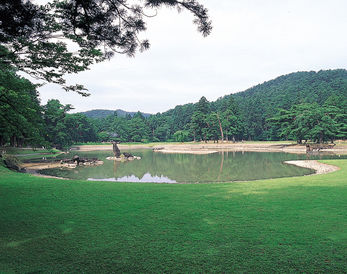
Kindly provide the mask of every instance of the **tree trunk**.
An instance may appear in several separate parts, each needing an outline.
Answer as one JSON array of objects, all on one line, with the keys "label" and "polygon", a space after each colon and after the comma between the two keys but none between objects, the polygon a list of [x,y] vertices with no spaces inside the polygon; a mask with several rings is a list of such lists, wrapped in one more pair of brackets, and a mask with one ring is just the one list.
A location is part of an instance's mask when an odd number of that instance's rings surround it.
[{"label": "tree trunk", "polygon": [[12,135],[10,138],[10,145],[11,147],[15,147],[16,141],[16,136]]},{"label": "tree trunk", "polygon": [[17,147],[23,147],[24,142],[24,138],[18,138],[17,141]]},{"label": "tree trunk", "polygon": [[221,134],[221,139],[223,143],[224,140],[224,136],[222,127],[218,113],[217,112],[217,117],[218,121]]}]

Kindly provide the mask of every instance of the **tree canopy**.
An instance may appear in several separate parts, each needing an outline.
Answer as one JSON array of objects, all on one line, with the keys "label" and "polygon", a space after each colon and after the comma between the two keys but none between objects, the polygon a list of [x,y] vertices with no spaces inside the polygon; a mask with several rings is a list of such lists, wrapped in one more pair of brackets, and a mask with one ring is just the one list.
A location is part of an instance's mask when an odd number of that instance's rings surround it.
[{"label": "tree canopy", "polygon": [[[308,72],[299,72],[282,76],[251,88],[246,91],[224,97],[210,103],[204,96],[195,104],[187,104],[178,106],[168,111],[150,116],[142,121],[146,128],[141,140],[162,141],[220,140],[285,140],[289,139],[301,142],[307,140],[321,142],[347,138],[347,70],[331,70],[330,71]],[[114,120],[110,117],[106,119],[96,119],[92,122],[96,125],[97,133],[103,132],[103,140],[108,140],[116,132],[121,140],[128,141],[132,140],[129,134],[123,134],[131,131],[129,121],[120,117]]]},{"label": "tree canopy", "polygon": [[67,73],[76,73],[88,69],[91,64],[110,58],[116,53],[132,56],[139,50],[141,51],[149,48],[150,44],[147,39],[140,39],[139,34],[146,30],[146,19],[155,15],[158,8],[165,6],[187,10],[193,14],[194,18],[193,22],[197,25],[199,31],[205,36],[209,34],[212,28],[207,9],[196,0],[91,0],[53,0],[44,5],[37,5],[34,1],[24,0],[3,0],[0,4],[0,60],[1,64],[11,65],[20,71],[24,71],[33,76],[48,82],[60,84],[67,90],[73,90],[83,95],[88,95],[82,85],[67,86],[63,75]]}]

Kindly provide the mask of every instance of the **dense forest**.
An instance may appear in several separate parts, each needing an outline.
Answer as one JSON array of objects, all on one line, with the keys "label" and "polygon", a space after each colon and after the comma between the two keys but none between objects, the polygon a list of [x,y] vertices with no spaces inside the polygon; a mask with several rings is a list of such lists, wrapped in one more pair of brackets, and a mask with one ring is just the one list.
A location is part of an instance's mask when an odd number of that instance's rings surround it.
[{"label": "dense forest", "polygon": [[115,140],[123,142],[142,142],[175,141],[179,142],[194,141],[214,141],[227,140],[231,141],[248,140],[295,140],[299,143],[305,141],[324,142],[347,138],[347,71],[343,69],[314,72],[298,72],[282,76],[251,88],[245,91],[223,97],[213,102],[209,102],[205,97],[201,97],[198,103],[181,105],[162,113],[151,115],[140,113],[128,113],[121,111],[112,111],[96,110],[85,113],[68,114],[72,105],[62,105],[58,100],[52,99],[45,105],[41,105],[38,96],[37,87],[29,81],[17,75],[14,69],[10,67],[0,69],[0,145],[22,146],[26,145],[37,146],[54,146],[60,148],[68,147],[74,143],[87,142],[99,142]]},{"label": "dense forest", "polygon": [[[116,111],[117,116],[121,117],[125,117],[128,115],[133,116],[138,112],[130,112],[119,109],[115,110],[96,109],[95,110],[91,110],[83,112],[80,113],[83,114],[87,116],[89,118],[98,119],[105,118],[108,116],[113,115]],[[142,113],[141,111],[141,113],[144,117],[148,117],[152,114],[146,113]]]},{"label": "dense forest", "polygon": [[[111,115],[103,119],[98,119],[93,121],[101,141],[110,138],[118,138],[122,141],[144,141],[149,140],[154,141],[231,140],[274,140],[289,139],[299,141],[308,140],[320,142],[347,138],[347,71],[341,69],[315,72],[298,72],[285,75],[238,93],[226,96],[210,103],[203,96],[198,103],[181,105],[163,113],[159,113],[146,118],[139,113],[133,117],[137,123],[131,122],[131,117],[121,117],[117,115]],[[136,128],[131,125],[137,124]]]}]

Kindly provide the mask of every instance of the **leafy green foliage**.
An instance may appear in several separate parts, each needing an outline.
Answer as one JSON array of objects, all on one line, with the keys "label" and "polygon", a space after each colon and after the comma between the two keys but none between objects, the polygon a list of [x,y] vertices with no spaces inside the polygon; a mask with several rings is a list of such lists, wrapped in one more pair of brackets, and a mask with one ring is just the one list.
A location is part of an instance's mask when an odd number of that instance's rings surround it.
[{"label": "leafy green foliage", "polygon": [[[246,91],[226,96],[210,103],[204,97],[196,104],[188,104],[176,107],[166,112],[150,116],[149,118],[152,137],[162,141],[170,139],[176,131],[189,130],[191,139],[204,140],[224,139],[247,140],[276,140],[288,138],[301,139],[300,135],[305,135],[304,131],[306,121],[304,116],[296,122],[301,129],[295,132],[287,132],[274,123],[270,123],[270,119],[278,115],[279,109],[283,112],[288,111],[293,107],[300,105],[316,103],[318,107],[325,106],[325,110],[318,113],[326,113],[317,125],[311,123],[312,131],[305,137],[320,141],[319,132],[325,131],[323,139],[327,140],[339,138],[346,138],[347,125],[346,121],[347,99],[347,70],[329,70],[316,72],[298,72],[282,76],[251,88]],[[282,123],[293,123],[292,116]],[[329,106],[335,106],[335,108],[326,109]],[[159,132],[163,134],[156,135]]]},{"label": "leafy green foliage", "polygon": [[43,142],[42,134],[43,130],[43,121],[41,115],[41,108],[37,95],[36,86],[27,80],[19,76],[12,70],[8,68],[3,68],[0,72],[0,145],[10,142],[12,146],[27,144],[38,144]]},{"label": "leafy green foliage", "polygon": [[[102,119],[88,119],[82,114],[68,114],[71,106],[62,106],[58,100],[52,100],[42,108],[39,104],[37,97],[36,87],[26,80],[17,76],[10,70],[1,71],[1,84],[3,88],[0,92],[0,118],[2,122],[0,126],[0,137],[2,144],[9,142],[13,145],[32,144],[44,145],[48,144],[65,147],[77,142],[84,142],[109,141],[114,140],[124,142],[170,141],[215,140],[241,140],[245,139],[270,140],[289,139],[298,141],[309,140],[320,142],[347,138],[347,74],[345,70],[329,71],[324,71],[316,73],[300,73],[283,76],[241,93],[227,96],[211,103],[203,96],[198,103],[178,106],[166,112],[148,116],[142,113],[125,113],[116,111]],[[296,103],[297,88],[301,88],[300,92],[307,95],[307,103]],[[313,99],[315,93],[311,93],[313,88],[321,87],[319,100]],[[284,96],[292,101],[282,101]]]},{"label": "leafy green foliage", "polygon": [[15,156],[10,154],[5,153],[7,154],[2,155],[2,158],[3,162],[7,168],[18,171],[20,170],[21,161]]},{"label": "leafy green foliage", "polygon": [[272,124],[276,125],[281,129],[280,136],[290,140],[293,139],[300,143],[304,140],[310,140],[321,143],[325,142],[329,140],[332,141],[336,138],[345,136],[344,127],[343,125],[347,123],[346,115],[343,115],[344,110],[334,106],[326,104],[324,106],[320,106],[316,103],[312,104],[305,104],[301,104],[294,106],[289,110],[280,110],[276,116],[268,120]]},{"label": "leafy green foliage", "polygon": [[59,100],[53,99],[48,101],[44,108],[44,116],[46,131],[46,138],[48,142],[60,148],[66,147],[72,143],[70,137],[67,133],[67,128],[64,122],[66,116],[66,112],[71,109],[71,105],[65,105],[60,104]]},{"label": "leafy green foliage", "polygon": [[189,131],[185,130],[179,130],[181,131],[176,131],[173,136],[173,138],[174,138],[176,142],[185,142],[189,141]]},{"label": "leafy green foliage", "polygon": [[[134,116],[137,113],[135,112],[130,112],[119,109],[115,110],[97,109],[96,110],[92,110],[83,112],[79,112],[82,114],[88,117],[89,118],[97,119],[106,118],[106,117],[114,114],[115,111],[119,117],[125,117],[128,115]],[[147,118],[148,116],[149,118],[150,114],[141,112],[142,115]]]},{"label": "leafy green foliage", "polygon": [[198,107],[197,109],[193,114],[191,120],[191,130],[194,137],[194,141],[197,140],[199,141],[204,140],[206,141],[207,139],[207,126],[208,128],[207,121],[207,116],[208,112],[207,111],[205,112],[200,111]]},{"label": "leafy green foliage", "polygon": [[[342,98],[342,101],[346,101],[347,95],[347,71],[342,69],[330,70],[315,72],[297,72],[282,76],[251,88],[243,92],[233,94],[235,101],[239,107],[240,111],[240,116],[244,123],[244,138],[255,140],[276,140],[280,138],[275,129],[265,121],[275,116],[279,109],[289,110],[293,106],[306,103],[310,104],[315,103],[321,106],[332,96],[338,96]],[[222,103],[227,100],[227,96],[216,101],[214,107],[219,108]]]},{"label": "leafy green foliage", "polygon": [[62,105],[59,100],[53,99],[55,100],[49,100],[44,107],[44,111],[43,115],[45,123],[46,140],[51,144],[60,148],[65,148],[69,146],[74,143],[80,142],[84,142],[95,141],[97,137],[93,124],[91,123],[85,115],[79,114],[70,114],[66,113],[73,107],[70,105]]}]

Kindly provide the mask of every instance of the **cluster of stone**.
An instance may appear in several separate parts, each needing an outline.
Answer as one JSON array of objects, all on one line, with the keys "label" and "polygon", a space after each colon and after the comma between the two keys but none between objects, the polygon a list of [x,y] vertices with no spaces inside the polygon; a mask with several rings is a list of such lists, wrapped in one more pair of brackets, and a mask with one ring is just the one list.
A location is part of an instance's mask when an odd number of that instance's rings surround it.
[{"label": "cluster of stone", "polygon": [[99,160],[96,158],[81,158],[77,155],[76,155],[71,159],[64,159],[60,161],[60,164],[64,167],[70,168],[74,168],[78,166],[95,166],[102,165],[103,163],[103,161]]},{"label": "cluster of stone", "polygon": [[141,157],[135,156],[131,154],[126,152],[122,153],[120,151],[117,145],[120,142],[112,142],[113,148],[114,157],[109,157],[105,158],[108,160],[123,161],[131,161],[136,159],[139,160],[141,159]]}]

